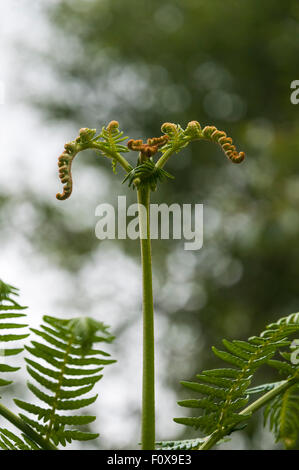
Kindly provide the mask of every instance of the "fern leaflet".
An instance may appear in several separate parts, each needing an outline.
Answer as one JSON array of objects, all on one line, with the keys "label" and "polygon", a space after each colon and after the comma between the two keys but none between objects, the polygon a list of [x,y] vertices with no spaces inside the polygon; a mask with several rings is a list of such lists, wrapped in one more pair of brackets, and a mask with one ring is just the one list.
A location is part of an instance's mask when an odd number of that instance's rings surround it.
[{"label": "fern leaflet", "polygon": [[[22,352],[23,348],[7,348],[6,343],[19,341],[27,337],[29,334],[14,332],[10,332],[13,330],[20,330],[25,328],[29,325],[21,323],[18,323],[17,320],[26,316],[25,314],[19,312],[27,308],[21,306],[16,302],[15,297],[18,296],[18,289],[10,285],[6,284],[0,280],[0,337],[0,345],[5,343],[5,347],[0,349],[0,373],[8,373],[16,371],[20,368],[18,367],[12,367],[6,363],[6,356],[14,356]],[[5,386],[13,382],[0,376],[0,386]]]},{"label": "fern leaflet", "polygon": [[157,448],[164,450],[193,450],[198,448],[205,440],[204,438],[197,438],[193,439],[180,440],[172,441],[165,441],[157,442],[156,444]]}]

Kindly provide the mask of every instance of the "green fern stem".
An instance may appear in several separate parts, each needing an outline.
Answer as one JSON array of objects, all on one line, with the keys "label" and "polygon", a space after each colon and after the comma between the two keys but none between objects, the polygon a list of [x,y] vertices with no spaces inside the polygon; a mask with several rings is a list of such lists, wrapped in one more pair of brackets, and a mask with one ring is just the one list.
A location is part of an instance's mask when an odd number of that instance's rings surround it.
[{"label": "green fern stem", "polygon": [[[258,410],[269,402],[275,397],[291,387],[294,383],[298,382],[298,379],[292,379],[283,381],[277,386],[263,395],[241,411],[239,414],[243,416],[252,414]],[[214,433],[213,432],[197,450],[208,450],[212,448],[221,438],[222,440],[223,435],[220,430],[216,430]],[[227,430],[225,434],[228,434]]]},{"label": "green fern stem", "polygon": [[[110,158],[115,159],[124,169],[128,174],[133,168],[129,163],[119,152],[115,151],[111,151],[111,149],[107,148],[105,148],[105,150],[106,154],[110,156]],[[103,147],[100,143],[96,142],[94,142],[87,144],[89,145],[85,147],[88,148],[93,148],[97,150],[103,151]]]},{"label": "green fern stem", "polygon": [[258,399],[248,406],[243,410],[239,413],[242,415],[250,414],[254,412],[255,412],[266,404],[279,394],[285,391],[295,384],[299,380],[295,378],[296,379],[291,379],[283,381],[278,385],[263,395]]},{"label": "green fern stem", "polygon": [[20,418],[2,404],[0,402],[0,415],[5,418],[26,435],[26,436],[32,440],[37,444],[44,450],[57,450],[56,446],[50,442],[44,439],[41,435],[36,432]]},{"label": "green fern stem", "polygon": [[154,320],[153,301],[152,278],[152,270],[151,247],[149,216],[150,200],[150,186],[146,184],[140,186],[137,191],[138,195],[138,204],[144,206],[146,210],[146,215],[139,208],[139,222],[143,284],[143,377],[142,400],[142,421],[141,440],[142,450],[153,450],[155,447],[155,375],[154,352]]},{"label": "green fern stem", "polygon": [[166,150],[158,160],[156,163],[156,168],[162,169],[170,157],[174,152],[174,149],[172,148],[168,148],[170,149]]}]

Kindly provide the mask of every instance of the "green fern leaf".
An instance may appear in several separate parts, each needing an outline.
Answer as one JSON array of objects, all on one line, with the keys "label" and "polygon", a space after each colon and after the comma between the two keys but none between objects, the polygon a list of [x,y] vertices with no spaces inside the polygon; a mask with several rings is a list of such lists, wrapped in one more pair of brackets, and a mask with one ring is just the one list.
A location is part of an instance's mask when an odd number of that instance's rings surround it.
[{"label": "green fern leaf", "polygon": [[[246,424],[249,415],[240,411],[246,409],[250,394],[269,391],[269,384],[264,385],[257,390],[249,388],[254,374],[258,368],[265,364],[270,365],[287,374],[288,377],[294,376],[295,372],[294,366],[282,361],[278,361],[272,358],[279,349],[290,344],[290,336],[299,332],[299,314],[296,313],[283,318],[278,321],[267,326],[266,330],[258,337],[252,337],[247,341],[233,341],[223,340],[223,344],[226,350],[220,350],[214,347],[212,349],[215,355],[231,366],[227,368],[209,370],[197,375],[198,382],[181,382],[184,387],[200,394],[200,398],[185,399],[178,402],[180,406],[187,407],[193,410],[200,409],[203,413],[199,416],[175,418],[175,422],[199,429],[206,434],[216,433],[219,439]],[[296,418],[290,425],[290,417],[284,426],[293,437],[297,424]],[[279,429],[274,420],[277,414],[271,415],[273,429]],[[287,395],[292,397],[291,404],[294,402],[294,390]],[[289,354],[281,354],[285,359],[289,359]],[[293,406],[293,413],[299,410]]]},{"label": "green fern leaf", "polygon": [[156,442],[156,445],[158,449],[167,450],[196,450],[203,443],[205,439],[203,438],[199,438],[195,439],[180,440],[174,441],[164,441]]},{"label": "green fern leaf", "polygon": [[[81,410],[97,401],[97,395],[87,396],[102,377],[99,373],[104,366],[116,362],[111,359],[105,359],[110,355],[102,350],[94,349],[92,344],[100,342],[110,343],[113,339],[106,325],[91,319],[85,318],[66,320],[45,316],[44,323],[41,328],[31,330],[45,342],[33,341],[25,348],[33,357],[38,359],[26,358],[27,370],[31,377],[37,384],[28,382],[28,388],[46,407],[15,399],[17,406],[35,417],[30,419],[27,415],[20,414],[21,418],[47,441],[64,446],[73,440],[83,440],[94,439],[98,434],[80,431],[71,427],[86,425],[94,421],[95,417],[77,414],[73,414],[73,410]],[[61,410],[70,412],[69,416],[58,414]],[[44,365],[39,363],[39,359],[43,359]]]},{"label": "green fern leaf", "polygon": [[272,390],[279,385],[280,385],[285,381],[281,381],[277,382],[269,383],[262,384],[258,386],[250,388],[247,391],[248,394],[251,395],[268,392],[268,391]]},{"label": "green fern leaf", "polygon": [[[7,284],[0,280],[0,342],[5,343],[16,342],[26,338],[30,334],[10,333],[10,330],[17,330],[26,328],[28,324],[20,323],[19,324],[18,319],[26,317],[24,313],[15,313],[16,310],[23,310],[26,308],[18,304],[15,299],[18,295],[18,289],[12,286]],[[21,348],[10,348],[6,347],[0,350],[0,373],[10,373],[19,370],[19,367],[13,367],[7,364],[6,357],[9,357],[17,355],[24,350]],[[13,382],[5,377],[0,377],[0,387],[8,385]],[[4,439],[8,439],[7,435]],[[8,320],[15,320],[13,321],[6,321]]]},{"label": "green fern leaf", "polygon": [[152,158],[148,158],[148,160],[144,163],[139,164],[126,175],[122,182],[123,184],[128,180],[129,184],[128,184],[130,188],[133,184],[135,188],[140,183],[145,181],[151,186],[152,190],[155,190],[158,182],[166,181],[164,180],[169,179],[175,179],[171,174],[160,168],[157,168]]}]

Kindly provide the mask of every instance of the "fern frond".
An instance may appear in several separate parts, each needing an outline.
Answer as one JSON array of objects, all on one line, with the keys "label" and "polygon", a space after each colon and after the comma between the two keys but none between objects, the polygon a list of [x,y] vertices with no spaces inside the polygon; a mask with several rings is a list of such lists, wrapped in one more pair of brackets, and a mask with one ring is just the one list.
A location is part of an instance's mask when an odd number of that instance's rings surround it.
[{"label": "fern frond", "polygon": [[60,200],[64,200],[68,198],[71,194],[73,185],[72,178],[72,164],[75,157],[79,152],[90,147],[94,138],[96,134],[96,129],[92,129],[82,128],[79,132],[79,136],[73,141],[71,141],[65,144],[63,153],[60,155],[58,159],[59,177],[63,186],[63,193],[57,193],[56,198]]},{"label": "fern frond", "polygon": [[[0,344],[12,342],[15,346],[15,342],[26,338],[29,334],[24,333],[19,333],[18,330],[26,328],[29,325],[22,323],[18,323],[18,319],[27,316],[23,313],[19,312],[27,308],[19,305],[15,298],[18,294],[18,289],[10,285],[6,284],[0,280]],[[13,367],[7,364],[6,357],[17,355],[24,350],[22,347],[18,348],[14,348],[0,347],[0,373],[7,373],[17,371],[20,367]],[[0,376],[0,386],[5,386],[11,384],[12,381]],[[12,330],[16,330],[16,332],[11,332]]]},{"label": "fern frond", "polygon": [[58,157],[59,177],[63,186],[63,193],[57,193],[56,198],[59,200],[64,200],[70,197],[73,185],[72,178],[72,164],[74,159],[78,153],[84,150],[91,149],[98,150],[105,156],[112,159],[114,170],[117,162],[121,163],[127,171],[130,171],[132,168],[124,158],[119,154],[121,153],[128,152],[128,147],[119,144],[128,137],[123,137],[123,132],[118,131],[118,121],[111,121],[106,128],[104,126],[100,135],[96,136],[96,129],[81,128],[79,132],[79,135],[76,139],[65,144],[63,153]]},{"label": "fern frond", "polygon": [[[278,349],[290,344],[289,336],[299,332],[299,314],[293,314],[267,326],[265,331],[258,337],[254,336],[245,341],[233,341],[223,340],[224,350],[220,350],[214,347],[212,349],[215,355],[229,364],[230,368],[208,370],[197,375],[198,382],[182,382],[183,386],[200,394],[200,398],[183,400],[177,403],[181,406],[190,408],[194,411],[195,407],[202,410],[202,414],[198,416],[174,419],[175,422],[201,429],[206,434],[218,433],[219,438],[228,434],[244,423],[249,416],[240,412],[247,404],[250,395],[255,389],[248,389],[254,374],[258,368],[265,364],[271,365],[271,360],[277,367],[277,361],[272,358]],[[287,371],[289,376],[295,373],[293,366],[279,366]],[[269,387],[268,383],[264,388],[258,391],[265,391],[265,387]]]},{"label": "fern frond", "polygon": [[161,127],[161,131],[168,136],[168,140],[166,144],[161,148],[162,153],[165,153],[167,150],[171,150],[173,153],[177,153],[185,147],[187,146],[191,139],[191,135],[188,135],[182,128],[179,124],[168,123],[164,123]]},{"label": "fern frond", "polygon": [[184,131],[180,125],[171,123],[164,123],[161,128],[162,132],[168,136],[168,141],[161,149],[162,153],[168,152],[169,153],[177,153],[189,144],[190,142],[198,140],[208,140],[219,144],[227,157],[234,163],[239,163],[243,161],[245,157],[244,152],[237,152],[235,145],[233,145],[232,139],[226,135],[225,131],[220,131],[214,126],[207,126],[202,129],[198,121],[190,121]]},{"label": "fern frond", "polygon": [[[116,361],[107,358],[109,354],[99,349],[94,349],[92,344],[102,342],[110,343],[113,339],[105,325],[92,319],[85,318],[77,318],[70,320],[59,319],[45,315],[40,329],[32,329],[33,332],[45,342],[33,341],[26,349],[37,361],[30,358],[26,358],[28,373],[35,382],[28,382],[28,389],[44,404],[40,406],[17,399],[14,400],[18,407],[34,416],[34,418],[30,418],[26,415],[20,414],[21,419],[42,436],[47,442],[51,442],[56,445],[60,444],[64,446],[73,440],[87,440],[96,438],[98,434],[83,432],[72,427],[86,425],[94,421],[95,417],[72,413],[91,405],[97,399],[97,395],[87,396],[92,390],[94,386],[103,376],[99,373],[105,365],[111,364]],[[61,414],[60,411],[67,411],[69,414]]]},{"label": "fern frond", "polygon": [[206,126],[202,131],[203,138],[214,142],[218,143],[229,160],[230,159],[233,163],[240,163],[244,160],[245,156],[245,152],[237,152],[235,145],[232,143],[232,139],[226,135],[225,131],[220,131],[214,126]]},{"label": "fern frond", "polygon": [[121,145],[119,144],[127,139],[129,137],[123,136],[124,132],[119,130],[119,123],[116,121],[111,121],[107,127],[103,127],[100,136],[103,140],[103,152],[104,154],[106,149],[107,156],[111,157],[111,153],[120,152],[129,152],[127,146]]}]

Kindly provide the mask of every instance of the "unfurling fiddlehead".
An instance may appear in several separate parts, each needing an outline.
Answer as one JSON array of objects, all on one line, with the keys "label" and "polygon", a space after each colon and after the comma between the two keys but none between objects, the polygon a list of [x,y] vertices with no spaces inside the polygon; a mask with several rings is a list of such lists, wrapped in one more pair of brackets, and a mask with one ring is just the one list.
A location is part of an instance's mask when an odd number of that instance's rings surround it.
[{"label": "unfurling fiddlehead", "polygon": [[228,138],[224,131],[219,131],[216,127],[212,126],[206,126],[202,132],[204,139],[210,140],[215,142],[219,144],[222,148],[227,157],[234,163],[239,163],[243,161],[245,157],[245,152],[237,152],[235,145],[233,145],[232,140],[229,136]]},{"label": "unfurling fiddlehead", "polygon": [[82,128],[79,132],[79,137],[76,138],[76,140],[65,144],[64,151],[58,159],[59,175],[62,184],[64,185],[62,194],[58,193],[55,197],[59,200],[65,200],[71,195],[72,191],[72,174],[71,169],[73,160],[78,153],[88,147],[88,142],[89,144],[96,133],[95,129]]},{"label": "unfurling fiddlehead", "polygon": [[[218,143],[228,158],[234,163],[239,163],[243,161],[245,157],[245,152],[237,152],[236,148],[233,144],[231,138],[227,136],[224,131],[220,131],[214,126],[207,126],[202,129],[198,121],[190,121],[184,131],[181,126],[173,123],[164,123],[161,128],[162,132],[168,135],[169,139],[166,145],[160,150],[167,155],[166,159],[162,155],[161,159],[161,167],[172,153],[176,153],[189,144],[187,143],[197,140],[207,140]],[[158,161],[157,165],[160,166]]]},{"label": "unfurling fiddlehead", "polygon": [[73,141],[66,143],[64,147],[64,151],[58,159],[59,175],[61,181],[63,185],[63,192],[56,195],[57,200],[65,200],[72,194],[72,163],[76,155],[81,151],[89,149],[99,150],[104,156],[112,159],[114,171],[117,161],[123,166],[126,171],[130,171],[132,169],[128,162],[120,155],[120,152],[129,152],[126,146],[120,145],[120,142],[127,139],[127,137],[122,137],[123,133],[119,131],[118,125],[118,121],[111,121],[106,128],[104,126],[100,135],[96,136],[96,129],[81,128],[79,132],[79,136]]},{"label": "unfurling fiddlehead", "polygon": [[[147,139],[146,144],[140,139],[131,139],[127,142],[127,146],[120,144],[128,138],[123,136],[123,132],[119,131],[119,125],[117,121],[112,121],[96,136],[96,129],[81,128],[78,138],[65,144],[64,151],[58,158],[59,176],[63,185],[63,192],[56,195],[57,199],[62,200],[66,199],[72,194],[72,176],[71,169],[73,160],[79,152],[88,149],[94,149],[112,160],[112,166],[114,173],[118,162],[123,167],[127,174],[124,181],[129,181],[129,186],[138,187],[142,182],[150,185],[151,190],[155,190],[157,182],[173,177],[168,173],[161,169],[172,154],[177,153],[193,141],[200,140],[207,140],[218,143],[228,158],[234,163],[241,163],[245,157],[244,152],[238,152],[231,139],[224,131],[220,131],[214,126],[207,126],[202,129],[198,121],[190,121],[185,130],[180,125],[172,123],[164,123],[161,128],[164,135]],[[139,152],[137,166],[133,168],[121,154],[130,150]],[[153,158],[159,152],[163,153],[155,164]]]}]

